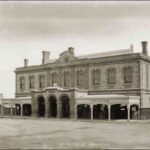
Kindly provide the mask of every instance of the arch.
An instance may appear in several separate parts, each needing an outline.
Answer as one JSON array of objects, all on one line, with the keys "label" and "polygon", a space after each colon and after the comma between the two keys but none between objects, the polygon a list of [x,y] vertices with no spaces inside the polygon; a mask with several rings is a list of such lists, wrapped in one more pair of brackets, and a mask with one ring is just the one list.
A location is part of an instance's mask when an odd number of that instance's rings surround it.
[{"label": "arch", "polygon": [[86,119],[90,119],[91,117],[91,112],[90,105],[86,104],[79,104],[77,107],[77,114],[78,118]]},{"label": "arch", "polygon": [[97,104],[93,106],[93,118],[96,119],[108,119],[108,109],[107,105],[101,104]]},{"label": "arch", "polygon": [[133,119],[138,119],[139,117],[139,106],[136,104],[132,104],[130,107],[130,118]]},{"label": "arch", "polygon": [[38,116],[41,116],[39,117],[45,116],[45,100],[43,96],[39,96],[37,99],[38,105]]},{"label": "arch", "polygon": [[31,116],[31,104],[23,104],[23,115],[26,116]]},{"label": "arch", "polygon": [[61,103],[62,117],[65,118],[69,118],[70,114],[70,100],[68,96],[69,95],[63,95],[60,97]]},{"label": "arch", "polygon": [[49,105],[49,116],[52,117],[57,117],[57,100],[55,95],[50,95],[48,99]]},{"label": "arch", "polygon": [[127,119],[127,108],[126,104],[123,105],[119,104],[113,104],[115,105],[111,105],[111,118],[114,119]]}]

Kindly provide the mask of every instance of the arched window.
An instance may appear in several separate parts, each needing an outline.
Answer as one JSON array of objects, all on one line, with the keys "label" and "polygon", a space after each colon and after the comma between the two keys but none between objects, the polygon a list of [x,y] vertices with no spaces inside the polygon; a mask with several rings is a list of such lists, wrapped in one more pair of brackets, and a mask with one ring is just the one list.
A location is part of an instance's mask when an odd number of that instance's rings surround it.
[{"label": "arched window", "polygon": [[77,70],[77,86],[83,86],[84,84],[84,74],[83,70],[79,70],[78,72]]},{"label": "arched window", "polygon": [[68,72],[64,72],[64,87],[70,87],[70,73]]},{"label": "arched window", "polygon": [[20,88],[21,90],[25,89],[25,77],[21,76],[23,77],[20,77]]},{"label": "arched window", "polygon": [[129,66],[130,67],[124,67],[124,82],[127,83],[132,83],[132,80],[133,76],[132,78],[133,72],[133,68]]},{"label": "arched window", "polygon": [[44,88],[45,86],[45,75],[39,75],[39,88]]},{"label": "arched window", "polygon": [[93,70],[92,72],[92,76],[93,78],[92,77],[93,81],[93,85],[99,85],[100,83],[100,70],[98,68],[97,70]]},{"label": "arched window", "polygon": [[29,87],[30,89],[34,88],[34,84],[35,80],[34,76],[29,76]]},{"label": "arched window", "polygon": [[52,86],[54,86],[54,84],[57,84],[57,73],[55,72],[56,73],[52,73]]},{"label": "arched window", "polygon": [[114,68],[109,68],[108,71],[108,84],[115,84],[116,80],[116,69]]}]

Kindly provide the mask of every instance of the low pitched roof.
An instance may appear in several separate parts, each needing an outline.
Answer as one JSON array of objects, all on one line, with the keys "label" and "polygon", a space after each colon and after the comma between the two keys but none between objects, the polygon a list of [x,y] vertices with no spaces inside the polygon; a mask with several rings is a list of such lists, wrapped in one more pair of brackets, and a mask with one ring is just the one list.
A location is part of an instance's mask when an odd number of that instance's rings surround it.
[{"label": "low pitched roof", "polygon": [[80,59],[84,59],[88,58],[89,59],[103,57],[107,57],[105,56],[109,57],[107,56],[113,56],[127,54],[133,53],[133,50],[131,49],[124,49],[120,50],[110,51],[98,53],[85,55],[79,56],[76,58]]}]

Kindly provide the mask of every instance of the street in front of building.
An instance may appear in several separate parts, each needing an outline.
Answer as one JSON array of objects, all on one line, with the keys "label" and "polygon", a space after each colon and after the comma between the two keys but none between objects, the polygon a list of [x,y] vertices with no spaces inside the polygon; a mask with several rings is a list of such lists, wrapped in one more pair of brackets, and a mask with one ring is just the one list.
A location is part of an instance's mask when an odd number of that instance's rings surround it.
[{"label": "street in front of building", "polygon": [[88,149],[106,149],[113,148],[122,149],[120,148],[127,149],[141,149],[139,148],[145,149],[150,147],[149,136],[150,138],[150,124],[149,126],[150,121],[148,120],[143,121],[139,120],[132,120],[130,123],[124,120],[112,121],[111,122],[105,121],[95,120],[97,121],[81,120],[57,119],[31,118],[21,119],[13,118],[15,119],[9,118],[1,118],[0,129],[0,149],[74,149],[79,148]]}]

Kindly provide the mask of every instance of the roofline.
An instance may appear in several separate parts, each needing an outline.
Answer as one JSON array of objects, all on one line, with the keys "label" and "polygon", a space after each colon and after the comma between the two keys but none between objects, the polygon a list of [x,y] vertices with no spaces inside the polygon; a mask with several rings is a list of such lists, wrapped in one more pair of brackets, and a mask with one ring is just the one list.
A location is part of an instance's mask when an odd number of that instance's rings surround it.
[{"label": "roofline", "polygon": [[[142,60],[150,62],[150,57],[148,56],[144,56],[143,54],[139,53],[130,53],[128,54],[116,55],[112,56],[108,56],[102,57],[92,58],[78,59],[78,58],[74,61],[73,61],[68,64],[64,64],[55,62],[56,63],[50,63],[38,65],[36,65],[25,67],[20,67],[15,69],[17,70],[14,70],[15,73],[20,72],[32,71],[30,70],[31,68],[33,72],[34,71],[39,70],[45,70],[47,68],[51,68],[55,67],[59,66],[57,67],[70,66],[79,65],[78,63],[81,61],[86,61],[81,63],[85,65],[93,62],[88,62],[90,61],[94,61],[92,60],[100,61],[100,59],[102,64],[104,62],[108,62],[109,61],[106,59],[112,58],[112,59],[116,57],[116,58],[123,57],[119,60],[128,60],[131,59],[132,61],[134,56],[134,59],[142,59]],[[113,60],[108,60],[110,61],[116,61],[115,59]],[[103,60],[101,59],[105,59],[106,60]],[[125,56],[129,56],[129,57],[127,57]],[[130,56],[132,57],[130,58],[129,58]]]}]

